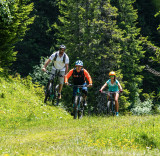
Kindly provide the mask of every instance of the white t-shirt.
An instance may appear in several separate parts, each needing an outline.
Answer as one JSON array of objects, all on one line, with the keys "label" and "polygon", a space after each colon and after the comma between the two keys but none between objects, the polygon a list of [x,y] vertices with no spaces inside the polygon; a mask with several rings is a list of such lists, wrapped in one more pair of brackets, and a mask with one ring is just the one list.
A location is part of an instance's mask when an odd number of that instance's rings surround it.
[{"label": "white t-shirt", "polygon": [[54,64],[53,69],[58,69],[62,71],[65,71],[65,64],[70,64],[69,63],[69,58],[67,54],[65,52],[66,58],[65,59],[65,63],[63,61],[64,53],[60,58],[59,53],[59,51],[56,52],[54,53],[48,58],[52,61],[53,60],[54,60],[55,56],[56,53],[58,53],[56,60],[57,61],[54,61]]}]

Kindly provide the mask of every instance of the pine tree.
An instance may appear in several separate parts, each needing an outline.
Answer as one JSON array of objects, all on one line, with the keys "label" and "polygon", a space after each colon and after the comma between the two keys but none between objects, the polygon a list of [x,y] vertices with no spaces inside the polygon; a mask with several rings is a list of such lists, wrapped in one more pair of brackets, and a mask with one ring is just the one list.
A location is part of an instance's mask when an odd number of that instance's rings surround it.
[{"label": "pine tree", "polygon": [[15,0],[17,1],[1,1],[0,4],[0,30],[1,28],[0,35],[0,43],[1,41],[0,48],[0,67],[4,68],[8,70],[9,67],[16,58],[16,53],[18,53],[14,51],[14,44],[21,40],[25,33],[28,29],[28,25],[33,23],[34,17],[29,17],[30,12],[33,10],[33,3],[28,3],[30,2],[28,0],[22,1]]},{"label": "pine tree", "polygon": [[[67,45],[67,53],[69,54],[71,63],[72,65],[78,58],[84,62],[84,66],[89,72],[93,78],[94,86],[89,93],[91,98],[90,99],[90,103],[92,103],[92,109],[94,106],[94,112],[97,107],[97,103],[100,97],[96,98],[99,94],[97,92],[100,88],[105,82],[108,77],[109,71],[113,70],[117,70],[119,69],[118,65],[121,57],[120,52],[121,51],[120,42],[122,37],[122,33],[116,24],[116,20],[115,19],[117,15],[117,9],[111,6],[109,0],[91,0],[93,1],[85,0],[86,1],[78,0],[80,1],[74,0],[70,0],[66,1],[62,0],[58,2],[61,15],[59,18],[60,24],[55,23],[54,26],[57,30],[57,41],[60,45],[62,42]],[[104,104],[98,102],[98,107]]]},{"label": "pine tree", "polygon": [[52,27],[52,23],[56,21],[58,17],[59,12],[56,5],[56,1],[54,0],[48,0],[50,1],[42,0],[32,0],[34,3],[34,7],[31,16],[35,16],[34,24],[30,25],[30,29],[26,34],[22,42],[18,42],[15,46],[15,49],[20,52],[17,55],[17,59],[14,63],[12,67],[13,70],[19,72],[22,76],[26,76],[30,73],[32,73],[35,65],[38,65],[41,57],[47,57],[51,55],[55,49],[55,46],[56,40],[54,37],[54,33],[55,33]]},{"label": "pine tree", "polygon": [[125,83],[126,88],[129,90],[130,94],[129,98],[134,105],[134,103],[137,97],[141,91],[140,87],[141,87],[142,78],[143,78],[141,73],[144,68],[145,67],[139,63],[144,56],[145,51],[143,50],[141,37],[139,28],[137,28],[137,20],[138,16],[137,15],[137,11],[133,7],[135,0],[117,0],[119,1],[114,1],[113,3],[118,9],[119,16],[118,17],[118,24],[120,28],[124,31],[124,35],[125,39],[121,43],[122,50],[121,53],[122,58],[121,56],[120,68],[122,69],[123,79]]}]

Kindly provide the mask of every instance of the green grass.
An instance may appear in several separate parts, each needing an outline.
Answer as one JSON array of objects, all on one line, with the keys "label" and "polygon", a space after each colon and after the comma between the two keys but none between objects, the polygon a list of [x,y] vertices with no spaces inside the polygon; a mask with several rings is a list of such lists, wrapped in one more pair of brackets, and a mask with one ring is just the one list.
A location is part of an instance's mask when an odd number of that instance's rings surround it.
[{"label": "green grass", "polygon": [[43,90],[37,84],[33,85],[29,77],[25,80],[19,77],[15,78],[10,77],[9,79],[5,80],[0,78],[0,133],[0,155],[45,155],[67,156],[69,155],[73,156],[82,155],[90,156],[113,155],[156,155],[154,156],[160,155],[160,116],[130,116],[108,117],[93,116],[91,117],[85,117],[80,120],[75,120],[62,108],[43,104]]}]

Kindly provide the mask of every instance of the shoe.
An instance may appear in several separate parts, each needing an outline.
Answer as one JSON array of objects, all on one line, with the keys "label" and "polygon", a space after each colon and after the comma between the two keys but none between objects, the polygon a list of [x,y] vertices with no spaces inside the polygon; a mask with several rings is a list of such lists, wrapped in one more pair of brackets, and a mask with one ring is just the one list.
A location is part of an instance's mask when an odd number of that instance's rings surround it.
[{"label": "shoe", "polygon": [[87,102],[85,101],[84,100],[83,104],[86,108],[87,105]]},{"label": "shoe", "polygon": [[61,93],[58,93],[58,99],[61,99]]},{"label": "shoe", "polygon": [[116,116],[119,116],[119,114],[120,113],[116,112]]}]

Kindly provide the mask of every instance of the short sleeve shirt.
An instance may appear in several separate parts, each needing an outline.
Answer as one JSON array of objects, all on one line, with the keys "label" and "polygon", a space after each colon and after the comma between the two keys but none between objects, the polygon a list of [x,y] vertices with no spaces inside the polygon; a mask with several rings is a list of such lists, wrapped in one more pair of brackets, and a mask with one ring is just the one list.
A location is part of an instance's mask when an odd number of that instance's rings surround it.
[{"label": "short sleeve shirt", "polygon": [[118,85],[119,81],[117,80],[115,80],[115,81],[112,85],[111,80],[110,78],[107,82],[106,82],[109,88],[110,93],[111,92],[115,92],[119,91]]},{"label": "short sleeve shirt", "polygon": [[[54,53],[48,58],[52,61],[52,59],[53,61],[57,52],[57,57],[55,62],[54,60],[54,64],[53,69],[58,69],[62,71],[65,71],[65,64],[69,64],[69,58],[67,54],[65,52],[61,58],[59,55],[59,51]],[[65,62],[64,64],[63,60],[64,54],[66,55]]]}]

